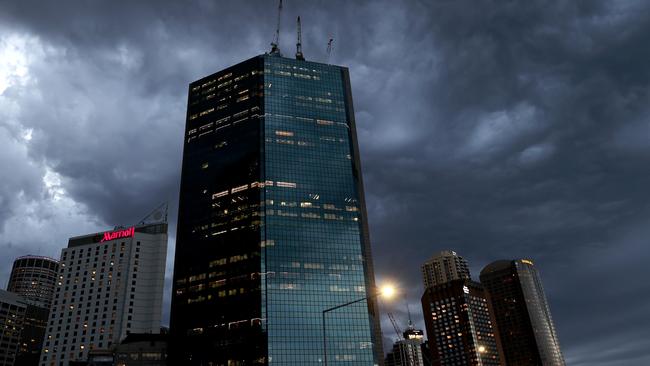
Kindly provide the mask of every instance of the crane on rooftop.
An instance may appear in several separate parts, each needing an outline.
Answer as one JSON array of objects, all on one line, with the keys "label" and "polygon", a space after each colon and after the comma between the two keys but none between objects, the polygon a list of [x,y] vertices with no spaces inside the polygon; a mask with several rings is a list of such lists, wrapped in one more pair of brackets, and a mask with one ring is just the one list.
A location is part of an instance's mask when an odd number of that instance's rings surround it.
[{"label": "crane on rooftop", "polygon": [[272,48],[270,53],[279,55],[280,53],[279,43],[280,35],[281,14],[282,10],[282,0],[279,0],[277,19],[276,31],[275,33],[274,40],[271,44]]},{"label": "crane on rooftop", "polygon": [[326,53],[327,53],[327,63],[329,64],[330,57],[332,49],[332,44],[334,40],[334,39],[330,37],[328,42],[327,47]]}]

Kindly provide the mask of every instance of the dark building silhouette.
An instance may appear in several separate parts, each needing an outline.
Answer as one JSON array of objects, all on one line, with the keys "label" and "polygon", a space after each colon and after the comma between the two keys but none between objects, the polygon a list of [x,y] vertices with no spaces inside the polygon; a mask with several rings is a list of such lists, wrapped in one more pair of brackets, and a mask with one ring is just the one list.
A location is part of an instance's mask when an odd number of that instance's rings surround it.
[{"label": "dark building silhouette", "polygon": [[26,307],[23,319],[23,328],[21,334],[18,352],[16,356],[15,365],[28,366],[37,366],[39,363],[48,321],[49,312],[49,308],[43,308],[41,303],[28,300],[23,300]]},{"label": "dark building silhouette", "polygon": [[452,280],[451,281],[427,288],[422,298],[423,311],[431,353],[431,365],[442,365],[496,366],[500,364],[499,351],[488,303],[486,292],[480,284],[468,279]]},{"label": "dark building silhouette", "polygon": [[561,351],[549,308],[539,275],[532,261],[525,260],[502,260],[491,263],[482,270],[480,276],[481,282],[489,292],[496,321],[499,331],[505,361],[507,365],[528,366],[564,366],[565,364]]},{"label": "dark building silhouette", "polygon": [[[255,57],[196,81],[190,84],[184,146],[170,326],[170,356],[174,364],[254,365],[272,363],[278,365],[321,365],[323,360],[322,310],[372,295],[375,287],[348,69],[343,67],[282,57],[276,52]],[[327,313],[326,333],[328,364],[381,364],[383,357],[375,302],[371,299]]]},{"label": "dark building silhouette", "polygon": [[14,262],[7,288],[10,292],[19,295],[26,307],[23,322],[23,327],[15,363],[24,366],[34,366],[38,365],[44,338],[59,269],[59,262],[52,258],[30,255],[17,258]]},{"label": "dark building silhouette", "polygon": [[167,365],[167,347],[168,343],[166,334],[136,333],[131,333],[115,348],[114,353],[115,366],[163,366]]},{"label": "dark building silhouette", "polygon": [[49,309],[54,295],[56,281],[59,269],[59,262],[51,258],[31,255],[17,258],[14,262],[7,288],[8,291],[15,293],[26,299],[41,303],[41,306]]},{"label": "dark building silhouette", "polygon": [[24,299],[13,293],[0,289],[0,366],[14,366],[19,349],[24,318],[27,306]]}]

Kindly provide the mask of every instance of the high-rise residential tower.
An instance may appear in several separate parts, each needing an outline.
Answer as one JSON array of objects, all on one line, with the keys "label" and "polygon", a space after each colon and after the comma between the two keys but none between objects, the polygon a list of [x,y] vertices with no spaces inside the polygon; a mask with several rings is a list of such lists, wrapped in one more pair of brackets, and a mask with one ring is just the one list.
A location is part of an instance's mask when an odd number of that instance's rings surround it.
[{"label": "high-rise residential tower", "polygon": [[69,238],[68,247],[62,250],[56,291],[50,312],[44,347],[41,357],[41,366],[67,366],[72,361],[86,361],[90,351],[107,350],[118,343],[130,333],[156,333],[160,332],[167,243],[167,222],[160,222],[119,228],[114,230]]},{"label": "high-rise residential tower", "polygon": [[502,344],[504,358],[507,365],[530,366],[536,365],[547,366],[564,366],[565,364],[545,294],[542,285],[540,277],[532,261],[525,259],[520,260],[502,260],[491,263],[482,270],[480,276],[481,282],[489,292]]},{"label": "high-rise residential tower", "polygon": [[59,264],[57,260],[48,257],[34,256],[30,255],[17,258],[14,262],[7,288],[8,291],[15,293],[26,299],[39,303],[44,307],[49,309],[54,293],[56,281],[59,269]]},{"label": "high-rise residential tower", "polygon": [[430,344],[432,365],[447,366],[457,365],[478,366],[495,366],[500,365],[499,350],[486,292],[481,285],[468,279],[451,281],[427,288],[422,298],[422,303],[425,322]]},{"label": "high-rise residential tower", "polygon": [[440,284],[459,279],[470,279],[469,269],[466,260],[454,251],[446,250],[435,255],[425,262],[421,267],[423,278],[425,288],[431,287],[435,285]]},{"label": "high-rise residential tower", "polygon": [[182,172],[171,316],[172,356],[177,364],[252,365],[323,365],[326,347],[328,364],[371,365],[383,362],[375,300],[360,302],[328,313],[322,325],[322,311],[333,306],[374,295],[375,287],[348,69],[343,67],[282,57],[275,52],[255,57],[196,81],[190,84]]},{"label": "high-rise residential tower", "polygon": [[465,365],[472,366],[500,366],[499,347],[486,292],[480,284],[471,280],[467,262],[454,251],[443,251],[426,262],[422,267],[425,290],[421,300],[431,355],[431,364],[437,366]]}]

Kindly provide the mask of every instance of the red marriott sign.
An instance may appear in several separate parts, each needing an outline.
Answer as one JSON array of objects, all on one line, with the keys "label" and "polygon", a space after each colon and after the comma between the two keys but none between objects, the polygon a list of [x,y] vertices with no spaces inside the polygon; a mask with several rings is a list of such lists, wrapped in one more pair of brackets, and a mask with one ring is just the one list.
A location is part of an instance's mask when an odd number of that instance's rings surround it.
[{"label": "red marriott sign", "polygon": [[101,242],[114,240],[116,239],[133,237],[134,236],[135,228],[131,227],[123,230],[119,230],[111,232],[105,232],[101,241]]}]

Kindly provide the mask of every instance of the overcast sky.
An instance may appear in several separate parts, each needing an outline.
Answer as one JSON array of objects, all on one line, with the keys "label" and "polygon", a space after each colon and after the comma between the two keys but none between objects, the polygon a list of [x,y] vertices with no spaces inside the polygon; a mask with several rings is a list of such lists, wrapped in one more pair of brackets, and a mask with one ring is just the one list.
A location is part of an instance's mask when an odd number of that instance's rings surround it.
[{"label": "overcast sky", "polygon": [[[419,298],[422,292],[419,265],[438,250],[454,249],[469,261],[475,279],[483,266],[496,259],[532,258],[540,271],[568,365],[633,366],[650,364],[650,194],[650,1],[532,1],[305,1],[285,0],[280,45],[286,55],[295,53],[295,15],[303,17],[303,50],[308,60],[325,61],[327,39],[335,38],[330,62],[350,67],[377,279],[399,282],[419,326],[423,327]],[[14,257],[34,253],[58,258],[69,237],[136,222],[161,202],[169,201],[171,222],[165,315],[167,320],[187,89],[189,82],[268,50],[275,26],[275,1],[58,1],[0,0],[0,286],[6,283]],[[403,301],[382,305],[404,323],[407,311]],[[382,319],[386,343],[395,335],[388,320]]]}]

